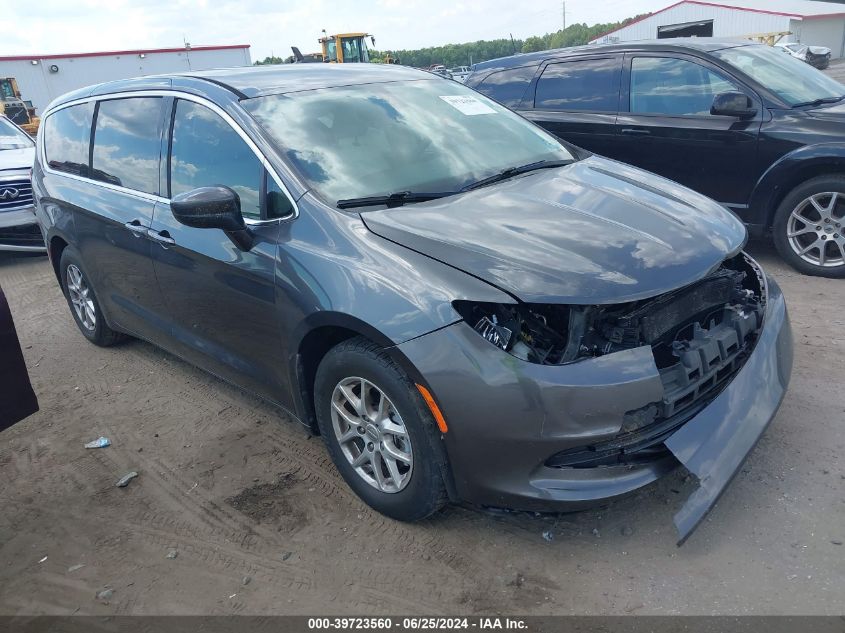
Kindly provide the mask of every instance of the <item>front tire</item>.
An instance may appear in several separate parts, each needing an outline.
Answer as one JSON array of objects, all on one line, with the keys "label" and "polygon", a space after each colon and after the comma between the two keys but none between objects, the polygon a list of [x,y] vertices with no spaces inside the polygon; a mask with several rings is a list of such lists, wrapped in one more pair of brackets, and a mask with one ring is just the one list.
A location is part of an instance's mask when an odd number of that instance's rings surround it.
[{"label": "front tire", "polygon": [[775,245],[780,255],[794,268],[803,274],[834,278],[845,278],[845,176],[821,176],[799,185],[785,197],[775,214],[773,225]]},{"label": "front tire", "polygon": [[445,504],[447,497],[441,473],[442,462],[434,443],[440,441],[430,414],[409,377],[381,348],[364,338],[354,338],[339,344],[327,353],[317,371],[314,391],[316,415],[320,431],[332,459],[346,482],[361,499],[380,513],[401,521],[416,521],[431,515]]},{"label": "front tire", "polygon": [[88,340],[99,346],[106,347],[111,346],[125,338],[123,334],[112,330],[106,323],[94,290],[81,262],[81,258],[73,247],[69,246],[63,250],[59,265],[61,285],[72,315],[79,329]]}]

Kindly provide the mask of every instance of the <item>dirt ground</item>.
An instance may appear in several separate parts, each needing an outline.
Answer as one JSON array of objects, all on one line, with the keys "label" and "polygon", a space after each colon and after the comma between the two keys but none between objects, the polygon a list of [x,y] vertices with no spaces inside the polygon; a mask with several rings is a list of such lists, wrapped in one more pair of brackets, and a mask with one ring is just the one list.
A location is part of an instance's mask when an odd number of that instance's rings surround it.
[{"label": "dirt ground", "polygon": [[[348,489],[334,469],[321,442],[263,402],[145,343],[134,341],[109,349],[95,348],[78,333],[45,257],[0,256],[0,280],[14,314],[41,411],[0,436],[0,614],[465,614],[498,612],[528,614],[835,614],[845,613],[845,388],[845,282],[804,277],[788,269],[765,244],[751,249],[785,290],[795,331],[796,361],[791,387],[780,413],[714,511],[684,547],[676,548],[672,517],[692,488],[681,472],[605,509],[561,516],[494,515],[455,506],[425,522],[406,526],[369,511]],[[103,434],[111,439],[110,448],[86,451],[82,444]],[[132,469],[141,474],[125,488],[115,488],[115,481]],[[108,588],[114,593],[98,600],[94,594]]]}]

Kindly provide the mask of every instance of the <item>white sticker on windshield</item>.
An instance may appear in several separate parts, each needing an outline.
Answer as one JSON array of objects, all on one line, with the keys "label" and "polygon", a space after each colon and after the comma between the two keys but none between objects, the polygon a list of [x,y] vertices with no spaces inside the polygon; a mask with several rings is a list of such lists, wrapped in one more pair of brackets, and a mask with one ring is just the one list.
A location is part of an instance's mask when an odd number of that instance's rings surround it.
[{"label": "white sticker on windshield", "polygon": [[459,96],[440,96],[440,98],[461,112],[466,115],[470,115],[493,114],[497,112],[494,109],[472,96]]}]

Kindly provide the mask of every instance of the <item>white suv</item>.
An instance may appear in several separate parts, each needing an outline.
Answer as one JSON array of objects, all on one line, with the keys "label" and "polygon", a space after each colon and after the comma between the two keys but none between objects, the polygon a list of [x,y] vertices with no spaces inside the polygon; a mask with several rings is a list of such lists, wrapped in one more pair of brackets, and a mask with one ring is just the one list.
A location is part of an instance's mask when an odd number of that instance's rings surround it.
[{"label": "white suv", "polygon": [[31,173],[35,155],[35,144],[30,136],[4,116],[0,116],[0,251],[13,251],[46,252],[45,245],[34,212]]}]

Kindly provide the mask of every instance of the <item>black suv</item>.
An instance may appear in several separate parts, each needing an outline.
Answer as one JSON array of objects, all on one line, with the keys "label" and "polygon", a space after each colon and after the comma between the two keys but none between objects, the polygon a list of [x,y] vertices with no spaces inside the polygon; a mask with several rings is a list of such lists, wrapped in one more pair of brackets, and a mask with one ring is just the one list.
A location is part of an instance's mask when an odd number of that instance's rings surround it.
[{"label": "black suv", "polygon": [[751,235],[761,236],[771,230],[779,252],[793,267],[807,274],[845,278],[845,87],[812,67],[765,45],[696,38],[581,47],[518,55],[477,64],[466,83],[564,139],[589,150],[660,174],[709,196],[732,209],[748,226]]}]

